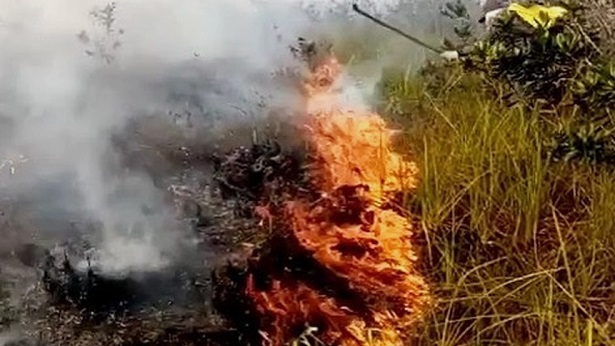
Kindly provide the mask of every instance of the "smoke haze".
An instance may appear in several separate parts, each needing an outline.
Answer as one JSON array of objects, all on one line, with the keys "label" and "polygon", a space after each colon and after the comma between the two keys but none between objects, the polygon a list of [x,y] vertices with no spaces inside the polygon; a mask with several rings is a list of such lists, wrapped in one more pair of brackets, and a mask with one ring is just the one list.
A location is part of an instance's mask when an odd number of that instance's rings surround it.
[{"label": "smoke haze", "polygon": [[[15,174],[10,176],[8,166],[0,172],[0,194],[28,196],[37,206],[39,236],[59,232],[64,226],[60,219],[70,219],[73,215],[86,214],[101,225],[99,244],[103,258],[102,262],[109,270],[156,269],[168,264],[186,240],[177,236],[173,213],[163,202],[163,193],[148,174],[122,170],[121,158],[111,145],[111,137],[133,120],[154,115],[168,118],[169,112],[190,111],[196,127],[182,134],[203,142],[215,139],[221,128],[248,116],[257,118],[263,113],[262,102],[294,108],[296,100],[292,92],[276,85],[270,74],[278,68],[296,65],[287,47],[306,32],[337,38],[340,28],[351,28],[362,35],[380,29],[351,16],[348,1],[234,0],[118,0],[112,17],[104,19],[107,2],[94,0],[0,0],[0,158],[14,158]],[[418,30],[416,35],[432,30],[437,16],[437,2],[427,1],[377,0],[360,3],[364,8],[381,15],[389,14],[396,22]],[[425,54],[410,43],[404,43],[401,49],[421,57]],[[376,79],[369,79],[367,88],[353,88],[354,97],[362,97]],[[29,161],[18,164],[19,155],[24,155]],[[399,48],[399,38],[390,38]],[[381,65],[383,61],[372,61],[372,65]]]}]

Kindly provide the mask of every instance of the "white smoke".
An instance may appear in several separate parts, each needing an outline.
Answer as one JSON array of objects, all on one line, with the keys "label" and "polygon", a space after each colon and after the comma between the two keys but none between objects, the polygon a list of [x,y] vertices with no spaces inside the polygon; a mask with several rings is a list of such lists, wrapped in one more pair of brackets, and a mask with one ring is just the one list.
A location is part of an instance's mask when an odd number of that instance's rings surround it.
[{"label": "white smoke", "polygon": [[[103,224],[100,247],[110,268],[117,270],[163,266],[172,260],[178,245],[172,214],[162,203],[162,191],[155,187],[150,177],[115,169],[117,157],[110,148],[110,135],[134,118],[155,114],[163,115],[174,110],[171,94],[195,97],[204,117],[216,117],[226,123],[242,116],[238,109],[257,116],[261,109],[256,106],[261,95],[275,95],[278,102],[292,102],[292,98],[272,82],[270,75],[275,69],[294,64],[287,46],[305,32],[324,32],[330,29],[324,17],[331,16],[334,23],[347,22],[351,3],[347,1],[307,0],[117,0],[112,24],[108,29],[89,13],[94,9],[103,9],[110,3],[102,0],[0,0],[0,127],[0,156],[25,154],[30,161],[13,176],[0,175],[0,188],[19,190],[32,189],[42,183],[61,184],[65,190],[77,190],[79,198],[57,195],[52,203],[71,205],[71,209],[86,211]],[[365,0],[358,3],[375,14],[386,14],[399,8],[401,0]],[[431,20],[438,7],[429,1],[410,1],[410,8],[429,7]],[[419,15],[421,26],[430,20]],[[203,129],[201,136],[216,135]],[[417,49],[409,44],[407,50]]]},{"label": "white smoke", "polygon": [[11,334],[7,333],[0,333],[0,346],[3,346],[15,340],[15,336]]}]

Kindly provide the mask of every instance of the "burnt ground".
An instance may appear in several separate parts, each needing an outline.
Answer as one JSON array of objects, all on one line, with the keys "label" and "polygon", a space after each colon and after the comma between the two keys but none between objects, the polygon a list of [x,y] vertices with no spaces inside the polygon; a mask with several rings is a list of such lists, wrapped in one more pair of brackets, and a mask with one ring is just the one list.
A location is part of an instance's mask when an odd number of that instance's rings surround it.
[{"label": "burnt ground", "polygon": [[[223,198],[219,188],[220,182],[214,179],[212,154],[247,147],[266,138],[274,138],[285,147],[301,148],[303,144],[296,133],[297,125],[292,123],[295,112],[286,107],[271,107],[267,116],[259,115],[259,124],[254,124],[254,118],[233,118],[231,127],[225,113],[223,121],[211,121],[211,115],[203,114],[203,109],[143,118],[130,124],[110,140],[122,159],[117,169],[144,173],[151,178],[156,187],[167,192],[169,207],[177,210],[177,219],[184,224],[181,231],[195,236],[197,248],[190,253],[196,260],[164,272],[118,278],[96,277],[97,285],[92,286],[90,276],[82,271],[76,274],[81,292],[77,289],[77,299],[58,301],[43,282],[45,250],[54,249],[59,242],[70,255],[68,268],[85,259],[83,248],[88,242],[87,235],[97,232],[98,225],[78,214],[52,210],[54,224],[36,222],[37,204],[1,195],[4,181],[0,179],[0,304],[0,346],[19,345],[89,346],[100,345],[247,345],[254,335],[244,336],[232,327],[238,321],[227,321],[222,316],[232,318],[245,315],[240,310],[244,305],[214,304],[213,300],[225,302],[224,294],[241,295],[240,288],[233,282],[216,284],[212,281],[225,275],[217,275],[218,271],[242,266],[229,265],[246,259],[252,247],[267,238],[269,230],[253,214],[252,204],[246,208],[238,198]],[[297,82],[299,75],[287,71],[276,76],[288,91],[303,85]],[[33,186],[34,194],[47,195],[47,205],[57,192],[40,191]],[[47,237],[39,230],[53,228],[55,237]],[[62,268],[62,254],[55,253],[55,264]],[[84,300],[80,297],[83,290],[91,295]],[[221,292],[213,289],[215,284],[223,288]],[[267,112],[259,107],[253,112]],[[57,184],[56,189],[63,190],[62,184]]]},{"label": "burnt ground", "polygon": [[[242,238],[246,237],[257,228],[249,220],[237,221],[233,216],[235,206],[222,202],[215,193],[208,197],[204,197],[198,202],[208,213],[206,224],[195,226],[194,230],[198,235],[204,249],[204,266],[185,270],[179,269],[173,273],[157,273],[149,278],[140,278],[141,282],[122,280],[104,283],[104,288],[91,294],[97,295],[94,300],[104,303],[105,299],[115,302],[120,294],[124,294],[127,300],[136,299],[135,304],[117,313],[105,309],[100,318],[91,312],[84,314],[86,307],[58,306],[45,304],[47,295],[39,284],[26,298],[27,305],[24,312],[23,325],[33,339],[41,339],[50,345],[232,345],[240,345],[240,335],[225,322],[211,307],[211,288],[210,271],[236,249]],[[151,284],[159,289],[153,298],[146,295]],[[160,286],[170,286],[162,292]]]},{"label": "burnt ground", "polygon": [[[180,265],[169,271],[142,276],[117,278],[95,277],[94,286],[88,273],[72,271],[82,290],[84,286],[91,296],[84,300],[77,293],[77,300],[57,300],[43,280],[45,251],[61,243],[70,255],[64,268],[74,268],[75,262],[84,260],[83,248],[89,233],[96,233],[98,225],[80,216],[58,212],[53,224],[36,224],[36,208],[19,200],[0,196],[0,319],[0,346],[29,345],[88,346],[103,345],[247,345],[254,335],[243,336],[232,327],[237,321],[227,322],[221,316],[233,317],[246,315],[240,311],[242,305],[219,304],[228,300],[219,294],[241,295],[233,282],[217,284],[211,282],[228,274],[217,275],[219,271],[243,267],[242,263],[254,245],[267,238],[269,229],[251,214],[254,210],[241,205],[237,198],[224,198],[214,182],[212,154],[251,144],[264,138],[274,138],[287,147],[302,148],[301,138],[296,135],[297,124],[289,123],[295,112],[287,108],[288,99],[281,108],[274,107],[268,110],[272,116],[262,120],[258,139],[254,138],[254,118],[242,122],[235,117],[231,128],[211,128],[217,123],[200,105],[214,102],[200,100],[196,109],[169,114],[172,118],[156,116],[131,123],[111,141],[123,160],[117,169],[143,172],[150,177],[157,188],[168,191],[168,206],[176,207],[178,220],[184,223],[182,231],[196,236],[197,244],[193,256],[199,259],[186,266]],[[288,70],[274,77],[291,95],[302,87],[301,74]],[[300,39],[297,54],[311,60],[318,56],[315,46]],[[47,238],[38,230],[53,227],[56,238]],[[247,113],[266,112],[260,106]],[[55,254],[56,265],[63,255]],[[214,285],[223,287],[221,292],[214,289]],[[222,122],[228,124],[226,113]],[[92,302],[96,303],[97,309],[92,309]],[[0,193],[4,183],[0,179]]]},{"label": "burnt ground", "polygon": [[[147,278],[100,279],[104,286],[93,293],[100,297],[99,301],[116,301],[117,294],[126,294],[135,301],[121,309],[107,309],[100,315],[79,304],[59,303],[52,300],[43,283],[40,263],[46,248],[51,250],[53,242],[41,239],[36,233],[36,225],[31,223],[26,208],[19,208],[16,201],[7,200],[2,204],[3,221],[0,231],[2,237],[10,235],[13,240],[0,246],[0,280],[4,294],[0,308],[0,345],[80,345],[242,345],[241,335],[235,330],[211,307],[212,294],[211,273],[214,268],[228,261],[232,254],[243,247],[245,242],[254,242],[261,232],[256,219],[237,216],[237,202],[222,199],[219,190],[213,185],[209,158],[214,149],[205,142],[192,147],[185,143],[163,148],[152,140],[160,141],[160,136],[143,137],[136,134],[132,140],[120,143],[131,169],[140,170],[150,173],[158,186],[168,190],[170,203],[177,207],[186,226],[185,231],[196,235],[198,256],[202,256],[201,264],[174,268],[174,272],[156,273]],[[66,220],[67,233],[72,238],[65,241],[69,245],[83,241],[78,237],[97,227],[86,220]],[[70,259],[73,264],[81,258],[78,250]],[[246,142],[245,136],[237,142]],[[234,136],[241,136],[240,130]]]}]

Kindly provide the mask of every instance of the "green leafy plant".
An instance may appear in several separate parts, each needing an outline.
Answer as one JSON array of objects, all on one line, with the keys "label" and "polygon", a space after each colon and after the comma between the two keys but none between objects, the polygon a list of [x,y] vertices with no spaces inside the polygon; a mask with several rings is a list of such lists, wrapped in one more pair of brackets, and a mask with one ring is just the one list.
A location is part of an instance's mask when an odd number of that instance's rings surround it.
[{"label": "green leafy plant", "polygon": [[613,136],[615,129],[609,129],[592,123],[581,125],[567,123],[559,125],[555,134],[551,153],[554,160],[568,162],[573,161],[584,161],[594,164],[611,164],[615,163],[615,139]]},{"label": "green leafy plant", "polygon": [[[489,80],[504,82],[510,90],[508,94],[512,103],[521,102],[527,107],[536,107],[555,110],[549,113],[563,119],[558,120],[550,119],[550,123],[544,124],[547,129],[554,124],[555,128],[548,131],[553,134],[550,144],[552,159],[568,162],[581,160],[590,163],[614,163],[611,144],[615,138],[612,131],[603,130],[612,125],[610,110],[615,104],[615,65],[611,55],[604,52],[605,40],[592,13],[594,0],[583,2],[573,0],[555,1],[548,6],[537,5],[532,2],[514,4],[495,22],[492,30],[486,38],[476,43],[464,62],[467,71],[478,72],[490,84]],[[571,117],[571,121],[565,124],[562,120]]]},{"label": "green leafy plant", "polygon": [[492,31],[486,39],[477,43],[466,62],[468,68],[480,71],[491,77],[506,81],[517,91],[530,98],[543,100],[555,106],[559,106],[566,103],[579,105],[585,109],[603,110],[613,105],[615,89],[615,76],[612,72],[610,57],[604,55],[600,47],[600,38],[596,31],[588,21],[587,8],[577,1],[561,1],[556,4],[568,12],[560,18],[543,20],[550,25],[529,24],[531,20],[512,11],[508,11],[497,20]]}]

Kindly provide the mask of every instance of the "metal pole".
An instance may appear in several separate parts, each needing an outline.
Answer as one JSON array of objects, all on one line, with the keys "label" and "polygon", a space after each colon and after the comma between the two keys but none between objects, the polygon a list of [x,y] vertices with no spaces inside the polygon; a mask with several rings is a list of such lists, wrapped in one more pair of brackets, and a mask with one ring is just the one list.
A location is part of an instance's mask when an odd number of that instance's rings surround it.
[{"label": "metal pole", "polygon": [[357,4],[353,4],[352,8],[356,12],[363,16],[380,25],[402,36],[423,47],[439,54],[444,52],[442,49],[432,46],[404,32],[397,28],[396,28],[389,24],[384,22],[381,20],[361,10]]}]

